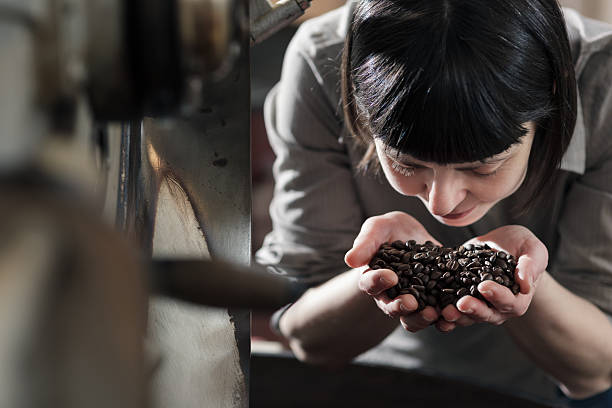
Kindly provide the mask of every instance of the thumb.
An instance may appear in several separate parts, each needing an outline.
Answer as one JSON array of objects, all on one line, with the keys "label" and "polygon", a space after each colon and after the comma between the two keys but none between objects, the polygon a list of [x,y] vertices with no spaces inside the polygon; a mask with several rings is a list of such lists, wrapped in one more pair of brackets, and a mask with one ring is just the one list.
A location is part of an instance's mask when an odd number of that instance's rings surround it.
[{"label": "thumb", "polygon": [[544,244],[540,241],[536,239],[529,239],[524,243],[520,249],[520,255],[517,262],[517,279],[520,286],[521,293],[525,294],[529,292],[534,281],[536,281],[546,268],[548,261],[548,252]]},{"label": "thumb", "polygon": [[363,225],[359,234],[356,238],[351,249],[345,254],[345,263],[352,268],[357,268],[368,264],[371,259],[375,254],[380,246],[381,245],[388,240],[390,230],[387,223],[374,222],[369,219]]}]

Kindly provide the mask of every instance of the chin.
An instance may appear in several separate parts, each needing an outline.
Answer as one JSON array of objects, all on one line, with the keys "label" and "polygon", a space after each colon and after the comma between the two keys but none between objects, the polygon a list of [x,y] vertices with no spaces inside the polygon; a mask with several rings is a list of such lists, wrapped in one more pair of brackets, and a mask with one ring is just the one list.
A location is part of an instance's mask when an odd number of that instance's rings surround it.
[{"label": "chin", "polygon": [[468,226],[474,223],[480,219],[482,217],[480,217],[476,219],[472,219],[472,218],[464,220],[448,220],[443,218],[439,216],[434,216],[439,222],[445,225],[453,227],[463,227]]}]

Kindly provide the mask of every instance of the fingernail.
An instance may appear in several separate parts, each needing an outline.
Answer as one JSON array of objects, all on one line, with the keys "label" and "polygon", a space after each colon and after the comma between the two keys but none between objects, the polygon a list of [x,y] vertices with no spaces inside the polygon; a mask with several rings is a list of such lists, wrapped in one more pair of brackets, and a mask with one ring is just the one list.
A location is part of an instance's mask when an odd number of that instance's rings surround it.
[{"label": "fingernail", "polygon": [[380,277],[379,280],[380,283],[384,285],[388,285],[389,283],[389,282],[386,278],[382,277]]},{"label": "fingernail", "polygon": [[401,301],[400,303],[400,310],[403,312],[410,312],[404,305]]},{"label": "fingernail", "polygon": [[456,317],[452,317],[454,318],[446,319],[448,322],[454,322],[458,320],[458,318]]},{"label": "fingernail", "polygon": [[525,280],[525,273],[521,270],[518,271],[518,276],[521,280]]},{"label": "fingernail", "polygon": [[483,290],[485,291],[480,291],[481,294],[485,296],[492,296],[493,293],[489,290]]},{"label": "fingernail", "polygon": [[462,311],[462,312],[466,314],[470,314],[474,312],[473,311],[471,308],[469,308]]},{"label": "fingernail", "polygon": [[425,315],[424,314],[423,319],[428,322],[433,322],[433,319],[431,317]]}]

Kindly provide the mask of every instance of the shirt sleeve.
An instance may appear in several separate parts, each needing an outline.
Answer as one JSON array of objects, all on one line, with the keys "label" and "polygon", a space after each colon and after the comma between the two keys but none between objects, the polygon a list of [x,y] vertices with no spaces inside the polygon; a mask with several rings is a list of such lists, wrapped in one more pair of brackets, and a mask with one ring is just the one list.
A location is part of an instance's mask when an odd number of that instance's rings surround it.
[{"label": "shirt sleeve", "polygon": [[587,141],[586,149],[587,161],[585,172],[570,187],[558,227],[559,237],[559,244],[556,257],[551,264],[551,273],[563,285],[574,293],[592,302],[608,315],[612,317],[612,91],[609,86],[612,69],[612,57],[610,51],[594,55],[583,72],[579,85],[582,94],[583,108]]},{"label": "shirt sleeve", "polygon": [[[264,107],[266,128],[271,146],[276,155],[273,171],[275,182],[274,196],[270,208],[273,230],[265,238],[263,246],[256,254],[257,262],[306,285],[318,284],[348,269],[343,260],[345,252],[349,249],[358,233],[363,220],[354,185],[354,172],[342,137],[344,130],[338,102],[329,97],[338,86],[339,53],[333,53],[328,57],[320,55],[323,51],[313,42],[309,33],[301,28],[286,50],[281,79],[268,95]],[[317,61],[325,61],[323,68]]]}]

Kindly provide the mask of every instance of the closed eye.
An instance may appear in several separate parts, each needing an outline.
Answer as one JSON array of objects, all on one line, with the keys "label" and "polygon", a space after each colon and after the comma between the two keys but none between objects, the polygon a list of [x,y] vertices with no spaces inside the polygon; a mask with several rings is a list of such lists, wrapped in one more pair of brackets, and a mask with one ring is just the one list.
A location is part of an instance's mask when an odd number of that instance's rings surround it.
[{"label": "closed eye", "polygon": [[416,168],[413,166],[402,164],[392,159],[391,167],[394,171],[404,176],[411,176],[415,174]]}]

